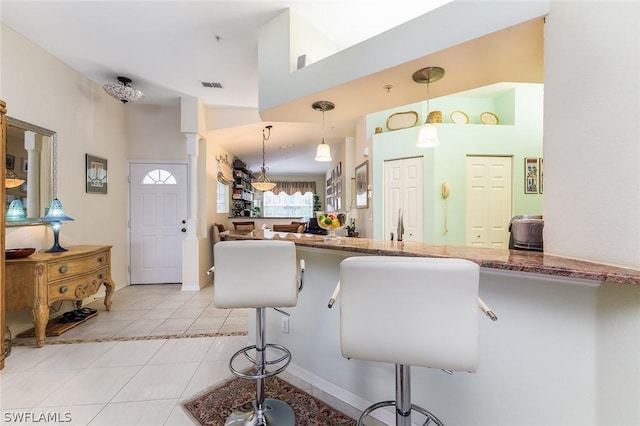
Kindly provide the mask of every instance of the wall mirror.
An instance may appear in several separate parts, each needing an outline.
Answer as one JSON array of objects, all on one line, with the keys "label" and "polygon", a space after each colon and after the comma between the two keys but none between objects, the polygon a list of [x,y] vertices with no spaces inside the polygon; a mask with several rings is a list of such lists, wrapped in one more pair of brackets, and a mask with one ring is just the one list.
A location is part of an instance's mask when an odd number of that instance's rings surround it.
[{"label": "wall mirror", "polygon": [[[6,195],[5,200],[5,214],[12,200],[20,200],[26,214],[26,220],[6,220],[6,227],[38,224],[43,223],[38,219],[44,215],[44,208],[48,206],[51,200],[56,198],[57,174],[56,165],[57,137],[56,132],[7,116],[7,145],[6,158],[7,174],[5,178]],[[18,186],[10,188],[6,185],[8,175],[13,171],[12,177],[24,182]]]}]

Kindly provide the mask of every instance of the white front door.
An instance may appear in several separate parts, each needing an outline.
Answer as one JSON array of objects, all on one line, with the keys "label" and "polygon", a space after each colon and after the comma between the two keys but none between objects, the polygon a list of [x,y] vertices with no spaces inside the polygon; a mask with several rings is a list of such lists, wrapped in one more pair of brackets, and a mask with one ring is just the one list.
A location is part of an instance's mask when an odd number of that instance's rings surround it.
[{"label": "white front door", "polygon": [[417,157],[388,161],[384,162],[384,239],[389,238],[391,232],[397,239],[398,213],[402,210],[404,228],[403,241],[423,242],[423,226],[424,222],[423,201],[424,197],[423,178],[423,157]]},{"label": "white front door", "polygon": [[182,282],[182,243],[186,230],[187,208],[187,164],[161,164],[131,163],[130,168],[130,252],[131,262],[130,271],[132,284],[178,283]]},{"label": "white front door", "polygon": [[512,216],[512,158],[493,156],[484,157],[468,156],[466,171],[467,175],[466,188],[466,245],[475,247],[508,248],[509,235],[508,226]]}]

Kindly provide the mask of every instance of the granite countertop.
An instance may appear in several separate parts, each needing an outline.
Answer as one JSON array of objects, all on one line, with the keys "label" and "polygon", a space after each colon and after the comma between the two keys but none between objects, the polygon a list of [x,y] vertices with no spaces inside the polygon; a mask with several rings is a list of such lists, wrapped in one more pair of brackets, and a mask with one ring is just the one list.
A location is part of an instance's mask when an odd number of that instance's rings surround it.
[{"label": "granite countertop", "polygon": [[278,239],[291,241],[301,246],[374,255],[396,256],[443,257],[452,257],[470,260],[485,268],[532,273],[555,276],[625,284],[640,285],[640,270],[628,269],[591,262],[577,260],[550,255],[535,251],[515,250],[436,245],[412,242],[383,241],[364,238],[342,237],[338,242],[325,242],[321,235],[301,234],[255,230],[249,233],[226,232],[220,235],[228,239]]}]

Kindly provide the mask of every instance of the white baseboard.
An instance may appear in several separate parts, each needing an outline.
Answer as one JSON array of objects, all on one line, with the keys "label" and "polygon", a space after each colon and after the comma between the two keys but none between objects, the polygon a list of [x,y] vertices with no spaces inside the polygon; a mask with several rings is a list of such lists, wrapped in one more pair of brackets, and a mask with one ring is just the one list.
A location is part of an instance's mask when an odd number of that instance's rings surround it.
[{"label": "white baseboard", "polygon": [[200,291],[201,289],[199,285],[188,285],[182,284],[181,287],[181,291]]},{"label": "white baseboard", "polygon": [[[287,368],[286,372],[300,380],[307,383],[312,386],[353,407],[359,411],[363,411],[373,403],[324,379],[295,364],[291,363]],[[388,425],[395,424],[395,415],[389,411],[381,409],[371,414],[372,417]]]}]

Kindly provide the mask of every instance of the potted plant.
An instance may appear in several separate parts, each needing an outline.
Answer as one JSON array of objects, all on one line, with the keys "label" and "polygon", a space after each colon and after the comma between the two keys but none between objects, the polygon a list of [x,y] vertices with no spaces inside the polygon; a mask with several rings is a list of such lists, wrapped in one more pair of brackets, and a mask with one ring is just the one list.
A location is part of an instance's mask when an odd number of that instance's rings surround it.
[{"label": "potted plant", "polygon": [[313,212],[321,211],[322,209],[320,198],[317,194],[314,194],[313,197]]}]

